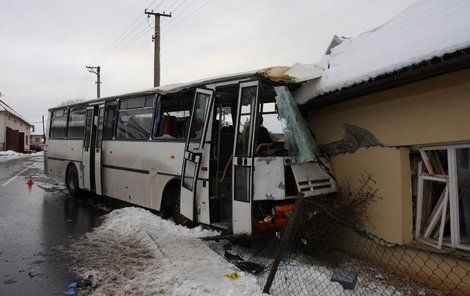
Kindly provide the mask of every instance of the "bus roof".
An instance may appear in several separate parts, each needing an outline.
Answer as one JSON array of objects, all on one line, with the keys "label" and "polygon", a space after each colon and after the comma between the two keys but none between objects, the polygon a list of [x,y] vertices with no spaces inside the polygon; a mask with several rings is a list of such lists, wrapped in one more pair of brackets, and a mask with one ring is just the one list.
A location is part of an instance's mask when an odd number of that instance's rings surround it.
[{"label": "bus roof", "polygon": [[159,94],[164,95],[166,94],[182,92],[192,88],[209,84],[225,82],[233,80],[237,80],[251,78],[264,78],[276,83],[287,84],[285,85],[299,83],[321,77],[322,70],[313,64],[294,64],[292,67],[280,66],[265,68],[257,70],[231,74],[207,78],[197,80],[185,83],[177,83],[151,88],[141,91],[133,92],[117,95],[81,101],[74,103],[54,107],[49,109],[50,110],[58,109],[66,107],[84,105],[97,103],[118,98]]}]

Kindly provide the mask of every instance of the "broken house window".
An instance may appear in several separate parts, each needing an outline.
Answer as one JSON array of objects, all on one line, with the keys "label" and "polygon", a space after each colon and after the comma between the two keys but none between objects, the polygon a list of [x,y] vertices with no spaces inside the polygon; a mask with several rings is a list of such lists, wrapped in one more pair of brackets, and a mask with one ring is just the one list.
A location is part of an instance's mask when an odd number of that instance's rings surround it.
[{"label": "broken house window", "polygon": [[415,235],[417,239],[427,244],[440,249],[444,246],[470,250],[470,145],[462,146],[428,147],[419,149],[420,159],[417,170],[417,187],[415,225]]},{"label": "broken house window", "polygon": [[320,153],[319,148],[303,117],[302,117],[290,92],[286,86],[280,86],[275,88],[276,94],[276,102],[278,110],[278,118],[280,119],[285,138],[285,145],[290,156],[295,156],[298,164],[304,163],[310,161],[316,161],[317,157]]}]

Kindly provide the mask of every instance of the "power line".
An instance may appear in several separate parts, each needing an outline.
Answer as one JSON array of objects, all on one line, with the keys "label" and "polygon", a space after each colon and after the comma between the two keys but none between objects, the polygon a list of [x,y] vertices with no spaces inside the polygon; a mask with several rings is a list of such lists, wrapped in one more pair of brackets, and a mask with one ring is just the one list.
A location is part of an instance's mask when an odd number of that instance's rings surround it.
[{"label": "power line", "polygon": [[193,7],[195,3],[196,4],[199,1],[195,0],[193,1],[181,11],[179,15],[183,15],[185,12],[189,10],[189,8]]},{"label": "power line", "polygon": [[[91,62],[96,62],[106,55],[108,51],[112,51],[127,35],[134,31],[137,26],[142,22],[142,15],[139,15],[123,33],[111,44],[95,59]],[[130,29],[133,27],[132,31]],[[137,21],[141,20],[140,21],[140,22]]]},{"label": "power line", "polygon": [[187,0],[183,0],[175,9],[171,11],[172,14],[176,12],[186,1]]},{"label": "power line", "polygon": [[141,33],[141,31],[138,31],[138,33],[134,33],[143,26],[140,26],[145,23],[146,19],[143,16],[140,20],[130,31],[123,35],[114,46],[108,49],[106,53],[101,55],[99,58],[95,59],[95,63],[97,63],[120,51],[124,46],[129,38],[134,38],[136,34],[137,35]]},{"label": "power line", "polygon": [[187,15],[173,26],[168,29],[164,31],[166,33],[178,26],[180,24],[187,19],[199,11],[212,0],[208,0],[200,6],[195,10]]},{"label": "power line", "polygon": [[175,3],[179,1],[180,0],[175,0],[166,10],[166,11],[170,11],[170,10],[174,5]]},{"label": "power line", "polygon": [[107,57],[110,58],[115,57],[128,48],[134,43],[141,38],[148,32],[152,29],[146,26],[140,31],[130,39],[125,42],[119,49],[115,51]]},{"label": "power line", "polygon": [[[125,39],[131,35],[139,26],[141,24],[145,21],[145,19],[144,15],[140,14],[139,15],[125,30],[116,40],[101,53],[98,57],[94,59],[91,63],[95,63],[99,61],[105,57],[105,56],[110,54],[112,51],[116,51]],[[153,0],[147,7],[148,10],[156,1],[157,0]],[[161,5],[164,1],[165,0],[161,0],[157,6],[157,7]]]}]

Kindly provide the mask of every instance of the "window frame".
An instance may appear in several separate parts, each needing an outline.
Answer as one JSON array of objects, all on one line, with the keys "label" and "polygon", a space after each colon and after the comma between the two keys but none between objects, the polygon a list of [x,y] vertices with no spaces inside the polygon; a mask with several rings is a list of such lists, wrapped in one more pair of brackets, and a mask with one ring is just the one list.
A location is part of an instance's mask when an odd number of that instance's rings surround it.
[{"label": "window frame", "polygon": [[[419,168],[417,181],[418,189],[415,224],[415,238],[427,244],[431,244],[433,247],[437,247],[429,241],[424,241],[420,224],[422,216],[422,204],[424,197],[422,188],[424,180],[438,182],[443,182],[447,184],[448,191],[450,222],[450,232],[451,244],[443,242],[441,238],[437,242],[437,246],[439,249],[441,245],[461,250],[470,251],[470,245],[461,244],[460,233],[459,208],[457,158],[457,149],[465,149],[470,148],[470,143],[468,144],[445,145],[437,146],[428,146],[420,147],[419,150],[422,160],[425,166],[429,165],[427,161],[426,151],[446,150],[447,154],[448,168],[448,175],[446,176],[437,175],[433,174],[423,173],[421,167],[423,167],[420,163]],[[441,228],[446,226],[441,224]]]},{"label": "window frame", "polygon": [[[117,136],[118,132],[119,116],[121,111],[132,110],[140,110],[151,109],[151,124],[154,122],[155,111],[156,103],[155,105],[156,99],[155,101],[156,94],[150,95],[140,95],[132,97],[128,97],[117,99],[117,105],[115,123],[113,136],[113,140],[118,141],[136,141],[140,142],[152,140],[153,126],[151,125],[150,130],[150,134],[148,138],[138,139],[132,139],[120,138]],[[129,108],[121,109],[121,102],[129,100],[134,100],[137,99],[142,99],[143,103],[141,107]],[[153,99],[152,106],[148,107],[145,107],[146,98],[150,97]]]},{"label": "window frame", "polygon": [[[167,96],[159,94],[156,99],[155,104],[153,118],[152,132],[151,136],[151,140],[157,142],[169,142],[186,143],[188,136],[188,134],[181,138],[161,138],[155,136],[155,129],[158,130],[160,129],[161,121],[162,117],[160,117],[160,121],[156,124],[158,110],[157,109],[162,100]],[[177,107],[178,110],[173,110],[168,112],[180,111],[185,112],[183,111],[188,111],[189,117],[191,121],[192,109],[194,102],[194,96],[192,96],[188,109],[180,110],[179,109],[185,108],[185,104],[181,104],[181,100],[179,97],[175,98]],[[170,97],[165,99],[171,99]],[[163,115],[163,110],[162,113]]]},{"label": "window frame", "polygon": [[[107,141],[116,140],[116,133],[118,114],[118,108],[120,100],[121,99],[116,99],[114,100],[109,100],[105,102],[104,110],[105,114],[104,113],[103,132],[102,141]],[[112,104],[113,104],[115,108],[114,113],[114,119],[112,125],[111,138],[107,137],[104,136],[105,128],[105,123],[106,125],[108,115],[107,110],[107,106],[111,105]]]},{"label": "window frame", "polygon": [[[85,132],[86,118],[86,111],[87,105],[83,105],[81,106],[69,107],[67,112],[67,116],[66,129],[65,139],[74,140],[83,140]],[[69,134],[70,122],[72,111],[73,110],[83,110],[85,118],[84,119],[82,132],[81,137],[70,137]]]},{"label": "window frame", "polygon": [[[59,108],[50,111],[50,115],[49,134],[49,138],[55,140],[62,140],[67,139],[68,120],[69,108]],[[52,136],[53,127],[52,122],[53,124],[54,114],[55,112],[60,111],[61,109],[63,113],[62,117],[65,117],[66,122],[65,127],[65,132],[63,137],[58,137]]]}]

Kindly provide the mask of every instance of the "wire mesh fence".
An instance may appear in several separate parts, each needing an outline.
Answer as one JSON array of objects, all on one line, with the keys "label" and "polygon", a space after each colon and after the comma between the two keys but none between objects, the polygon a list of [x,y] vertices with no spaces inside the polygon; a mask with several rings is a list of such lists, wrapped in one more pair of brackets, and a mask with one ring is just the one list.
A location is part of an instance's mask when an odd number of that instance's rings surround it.
[{"label": "wire mesh fence", "polygon": [[270,295],[470,295],[470,261],[465,257],[390,243],[349,222],[348,219],[324,203],[299,199],[296,204],[296,211],[285,229],[275,234],[262,237],[247,245],[226,245],[226,250],[232,248],[231,252],[242,254],[243,259],[260,265],[265,268],[257,274],[259,283]]}]

